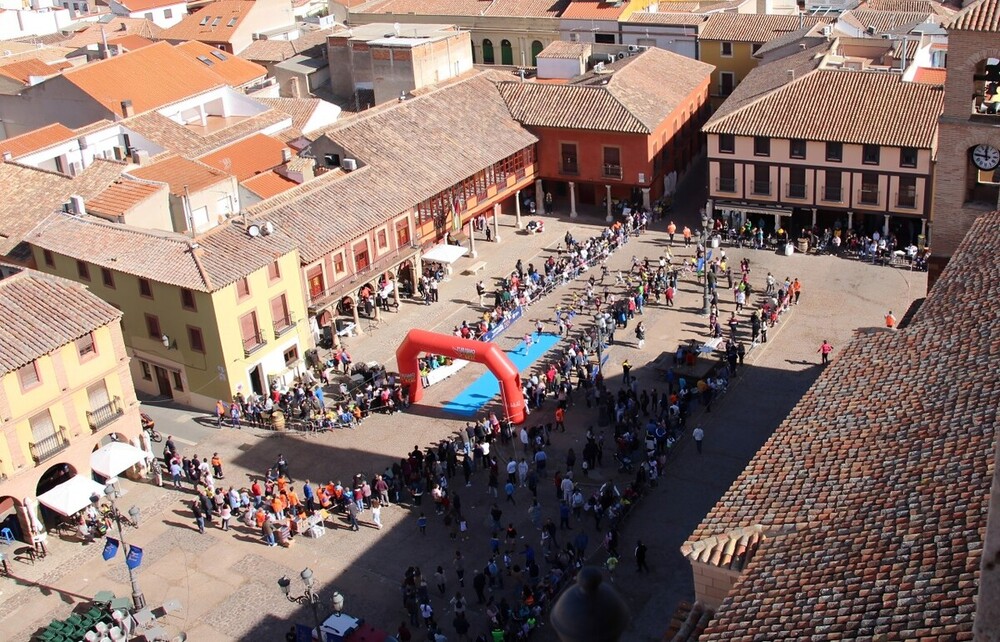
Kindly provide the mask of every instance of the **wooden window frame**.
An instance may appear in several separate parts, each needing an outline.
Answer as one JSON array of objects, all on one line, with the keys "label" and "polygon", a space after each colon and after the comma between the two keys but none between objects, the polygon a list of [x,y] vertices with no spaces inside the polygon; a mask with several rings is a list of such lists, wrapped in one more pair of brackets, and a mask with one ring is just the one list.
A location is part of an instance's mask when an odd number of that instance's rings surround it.
[{"label": "wooden window frame", "polygon": [[[193,291],[187,288],[181,288],[180,291],[181,303],[182,309],[190,311],[197,312],[197,302]],[[190,300],[188,303],[185,295],[189,296]]]},{"label": "wooden window frame", "polygon": [[79,260],[76,260],[76,265],[78,276],[85,281],[90,282],[91,280],[89,268],[89,265],[83,261]]},{"label": "wooden window frame", "polygon": [[101,270],[102,282],[104,286],[110,289],[116,289],[113,271],[102,267]]},{"label": "wooden window frame", "polygon": [[[17,370],[19,384],[21,392],[25,392],[38,387],[43,383],[37,360],[35,360],[30,363],[23,366]],[[24,373],[27,373],[29,368],[34,375],[33,379],[26,382]]]},{"label": "wooden window frame", "polygon": [[268,280],[269,284],[273,284],[281,279],[281,274],[280,265],[277,259],[268,266]]},{"label": "wooden window frame", "polygon": [[189,345],[192,351],[205,354],[206,352],[203,330],[195,326],[187,325],[186,327]]},{"label": "wooden window frame", "polygon": [[[96,357],[98,353],[96,340],[92,332],[75,340],[74,344],[80,363],[83,363]],[[81,342],[88,338],[90,344],[84,343],[85,349],[81,350]],[[89,350],[85,347],[89,345]]]},{"label": "wooden window frame", "polygon": [[154,296],[152,288],[152,284],[150,280],[139,276],[138,283],[140,297],[150,299],[154,299]]},{"label": "wooden window frame", "polygon": [[248,277],[242,277],[235,282],[235,289],[237,302],[241,302],[246,300],[253,296]]},{"label": "wooden window frame", "polygon": [[[161,325],[158,316],[146,313],[144,315],[147,334],[150,338],[158,341],[162,341],[163,334]],[[155,334],[153,331],[154,325],[156,329]]]}]

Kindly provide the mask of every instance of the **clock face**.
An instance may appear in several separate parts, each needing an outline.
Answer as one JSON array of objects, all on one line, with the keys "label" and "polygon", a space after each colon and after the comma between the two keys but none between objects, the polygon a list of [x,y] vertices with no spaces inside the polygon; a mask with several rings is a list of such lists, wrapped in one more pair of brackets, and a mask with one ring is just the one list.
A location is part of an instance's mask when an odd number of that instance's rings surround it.
[{"label": "clock face", "polygon": [[981,144],[972,149],[972,159],[975,165],[980,169],[986,171],[990,171],[996,168],[1000,163],[1000,150],[989,145]]}]

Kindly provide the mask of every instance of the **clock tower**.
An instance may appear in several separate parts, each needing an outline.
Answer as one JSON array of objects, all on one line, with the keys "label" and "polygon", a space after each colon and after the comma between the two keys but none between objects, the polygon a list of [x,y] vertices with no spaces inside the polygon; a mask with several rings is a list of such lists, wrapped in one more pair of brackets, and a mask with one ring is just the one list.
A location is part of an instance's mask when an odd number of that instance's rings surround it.
[{"label": "clock tower", "polygon": [[946,26],[948,33],[947,74],[943,115],[939,119],[939,140],[934,182],[934,196],[929,243],[931,250],[929,282],[933,283],[977,217],[987,212],[1000,209],[1000,0],[978,0],[957,14]]}]

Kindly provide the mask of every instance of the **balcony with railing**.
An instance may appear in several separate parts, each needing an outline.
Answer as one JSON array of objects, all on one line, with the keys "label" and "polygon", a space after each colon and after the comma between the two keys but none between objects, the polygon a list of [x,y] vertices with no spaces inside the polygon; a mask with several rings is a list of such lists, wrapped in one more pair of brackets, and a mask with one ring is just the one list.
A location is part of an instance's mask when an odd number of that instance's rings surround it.
[{"label": "balcony with railing", "polygon": [[879,188],[873,185],[874,186],[862,186],[858,193],[858,201],[860,204],[873,205],[879,205],[881,194]]},{"label": "balcony with railing", "polygon": [[912,209],[916,208],[916,190],[902,190],[897,193],[896,206],[900,208]]},{"label": "balcony with railing", "polygon": [[717,191],[720,192],[735,193],[737,190],[736,178],[728,178],[718,177],[716,183]]},{"label": "balcony with railing", "polygon": [[842,202],[843,198],[843,188],[839,186],[835,187],[831,186],[824,186],[822,193],[824,201],[831,202]]},{"label": "balcony with railing", "polygon": [[243,339],[244,353],[247,358],[261,349],[268,343],[261,332],[258,332],[251,336]]},{"label": "balcony with railing", "polygon": [[559,170],[561,174],[572,175],[579,175],[579,168],[577,160],[571,157],[564,158]]},{"label": "balcony with railing", "polygon": [[29,443],[29,447],[30,453],[35,463],[39,464],[61,452],[69,447],[69,441],[66,436],[64,428],[61,426],[54,431],[52,435],[42,438],[37,442]]},{"label": "balcony with railing", "polygon": [[617,179],[619,180],[623,178],[623,169],[621,165],[604,163],[602,167],[602,177],[607,178]]},{"label": "balcony with railing", "polygon": [[807,188],[806,184],[790,183],[786,185],[786,192],[785,196],[788,198],[801,199],[806,199]]},{"label": "balcony with railing", "polygon": [[772,185],[771,181],[763,180],[754,180],[752,183],[752,192],[754,195],[769,196],[771,193]]},{"label": "balcony with railing", "polygon": [[276,320],[273,325],[274,335],[276,339],[279,338],[294,328],[295,322],[289,314],[284,317]]},{"label": "balcony with railing", "polygon": [[371,278],[365,275],[372,273],[378,275],[405,261],[413,258],[421,248],[417,245],[411,244],[402,246],[388,253],[381,256],[366,267],[350,274],[343,275],[331,284],[318,291],[309,293],[309,306],[316,308],[321,308],[338,300],[345,295],[353,291],[355,285],[359,286]]},{"label": "balcony with railing", "polygon": [[91,429],[95,433],[112,423],[124,414],[124,409],[120,397],[115,397],[107,403],[95,409],[86,411],[87,419]]}]

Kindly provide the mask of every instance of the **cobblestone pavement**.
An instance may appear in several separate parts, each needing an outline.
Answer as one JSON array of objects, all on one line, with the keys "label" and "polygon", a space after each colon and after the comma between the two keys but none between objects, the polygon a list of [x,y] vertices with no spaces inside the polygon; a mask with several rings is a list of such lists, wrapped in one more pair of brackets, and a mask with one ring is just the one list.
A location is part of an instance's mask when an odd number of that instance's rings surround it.
[{"label": "cobblestone pavement", "polygon": [[[361,532],[350,532],[340,520],[319,540],[297,537],[288,549],[263,547],[256,533],[241,526],[199,534],[185,505],[190,493],[129,482],[125,501],[141,506],[143,523],[125,535],[147,551],[139,575],[148,603],[154,607],[174,598],[184,606],[162,622],[172,632],[186,631],[190,640],[281,640],[291,621],[311,622],[311,612],[281,596],[276,579],[287,574],[296,593],[303,591],[298,572],[308,566],[314,571],[325,614],[334,589],[346,596],[345,611],[392,632],[405,618],[398,587],[405,567],[418,564],[429,579],[439,563],[448,571],[447,596],[441,598],[431,586],[438,621],[451,633],[447,599],[458,589],[450,561],[458,547],[465,552],[468,579],[488,558],[488,511],[491,503],[481,471],[470,487],[454,486],[469,517],[469,532],[454,540],[430,506],[394,505],[383,510],[383,530],[373,529],[363,513]],[[637,505],[623,531],[618,585],[630,602],[634,617],[628,640],[657,640],[678,600],[694,597],[689,570],[677,549],[819,372],[816,347],[826,337],[839,349],[857,327],[879,325],[888,307],[900,316],[911,300],[922,295],[926,276],[832,257],[794,256],[730,249],[734,263],[746,254],[751,260],[757,285],[770,268],[778,278],[799,277],[804,285],[802,302],[771,334],[771,342],[749,354],[747,367],[710,414],[692,418],[706,428],[705,453],[699,457],[688,443],[669,465],[661,484]],[[272,463],[280,451],[290,462],[296,481],[348,480],[355,472],[375,473],[416,446],[432,444],[465,424],[437,409],[483,371],[474,365],[428,391],[425,405],[412,413],[367,419],[358,429],[308,436],[221,430],[185,452],[220,453],[227,465],[227,482],[241,486]],[[82,600],[107,587],[124,596],[130,594],[122,557],[104,563],[99,547],[55,539],[50,556],[34,565],[14,564],[15,579],[0,578],[0,639],[24,640],[53,617],[64,617]],[[699,289],[687,281],[673,310],[651,307],[643,318],[648,330],[645,350],[637,350],[628,331],[610,352],[606,371],[613,387],[623,359],[630,359],[643,387],[656,387],[660,375],[645,364],[681,341],[704,332]],[[457,275],[442,289],[442,303],[431,308],[407,304],[383,327],[349,343],[356,359],[389,361],[398,341],[410,326],[444,330],[476,314],[470,307],[477,278]],[[600,229],[596,219],[551,219],[544,235],[525,237],[503,226],[501,244],[477,244],[492,276],[512,268],[516,258],[544,255],[570,229],[580,238]],[[579,404],[569,412],[567,433],[554,436],[549,468],[561,468],[568,447],[581,451],[584,431],[597,419]],[[617,252],[612,267],[627,267],[632,256],[658,256],[665,248],[664,234],[651,232]],[[552,319],[553,307],[581,286],[577,284],[535,308],[500,341],[502,345],[527,332],[537,318]],[[516,506],[503,505],[504,522],[513,521],[524,542],[540,543],[527,518],[528,493],[519,489]],[[630,552],[637,536],[649,544],[652,574],[640,576],[632,572]],[[555,487],[540,483],[539,496],[546,516],[556,516]],[[596,484],[617,476],[607,461],[585,483]],[[419,534],[415,521],[422,510],[431,518],[426,537]],[[589,521],[572,526],[588,531],[593,551],[600,538]],[[469,609],[474,628],[484,626],[481,606]],[[528,421],[550,421],[551,407],[533,415]],[[511,583],[494,596],[512,598]],[[542,629],[539,640],[554,639],[550,630]],[[469,580],[463,594],[475,604]],[[734,307],[723,295],[723,315]],[[502,463],[512,453],[500,448]]]}]

